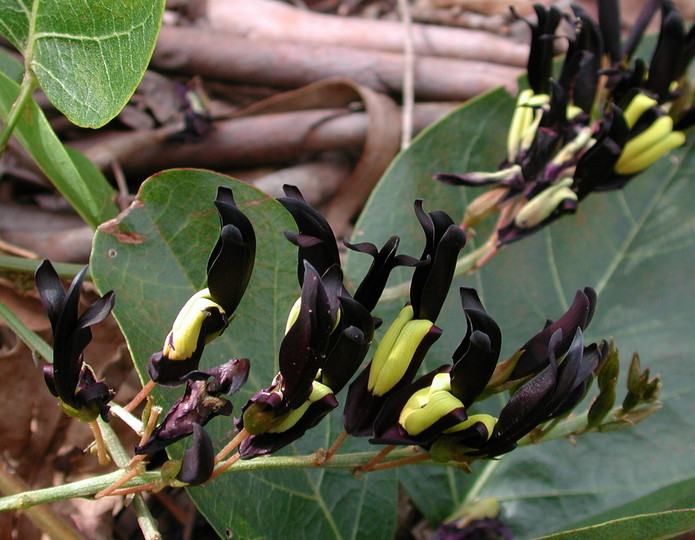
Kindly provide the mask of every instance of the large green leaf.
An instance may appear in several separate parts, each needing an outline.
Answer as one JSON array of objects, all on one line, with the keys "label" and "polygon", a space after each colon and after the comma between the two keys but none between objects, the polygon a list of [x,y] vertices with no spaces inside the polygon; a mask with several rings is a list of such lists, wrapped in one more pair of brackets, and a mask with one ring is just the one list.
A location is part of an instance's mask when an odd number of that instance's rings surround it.
[{"label": "large green leaf", "polygon": [[543,537],[543,540],[593,540],[597,538],[619,538],[623,540],[642,540],[646,538],[652,540],[672,538],[676,535],[689,532],[695,529],[695,509],[684,509],[655,513],[645,514],[619,519],[598,525],[576,530],[559,533]]},{"label": "large green leaf", "polygon": [[[252,362],[249,380],[235,401],[236,411],[250,395],[268,386],[277,369],[277,351],[283,334],[286,316],[299,291],[296,274],[296,249],[283,237],[282,231],[294,228],[294,221],[279,203],[241,182],[208,171],[180,170],[158,174],[143,183],[135,203],[116,220],[101,227],[96,236],[92,256],[92,273],[99,290],[115,289],[117,299],[114,314],[125,335],[137,368],[144,375],[149,355],[160,348],[176,314],[188,297],[205,285],[206,260],[219,232],[218,218],[212,203],[218,185],[232,186],[238,204],[253,223],[257,236],[257,259],[250,285],[233,321],[225,334],[206,347],[201,366],[210,367],[233,357],[248,357]],[[395,474],[381,473],[359,481],[346,471],[312,470],[287,470],[261,473],[227,474],[207,486],[190,489],[191,497],[222,537],[228,528],[236,538],[385,538],[392,537],[396,519],[396,491]],[[325,421],[290,449],[289,453],[309,453],[328,445],[338,432],[340,414],[335,414],[336,427]],[[220,447],[233,433],[232,419],[215,417],[207,430]],[[159,390],[155,393],[161,402],[169,406],[182,390]],[[172,450],[179,456],[183,446]]]},{"label": "large green leaf", "polygon": [[[574,523],[564,529],[568,531],[597,525],[623,518],[625,516],[634,516],[664,512],[674,510],[695,509],[695,479],[691,478],[680,482],[676,483],[652,492],[641,498],[626,504],[591,517],[591,518]],[[695,522],[689,527],[695,530]]]},{"label": "large green leaf", "polygon": [[[438,323],[445,331],[426,359],[428,369],[447,362],[466,329],[455,289],[463,285],[477,287],[490,314],[499,322],[503,332],[503,359],[542,327],[546,318],[557,318],[567,307],[577,289],[589,285],[599,290],[598,310],[586,334],[592,340],[613,336],[626,361],[634,350],[640,351],[643,363],[662,375],[664,408],[634,429],[580,437],[575,446],[563,441],[522,448],[488,465],[474,464],[474,476],[439,471],[429,476],[420,468],[402,470],[399,475],[416,503],[433,522],[451,513],[472,488],[471,496],[498,497],[503,503],[502,515],[522,538],[546,533],[620,505],[645,493],[689,477],[692,470],[692,412],[695,402],[692,352],[695,348],[695,335],[690,328],[694,315],[695,220],[692,209],[695,205],[693,140],[633,180],[623,191],[592,195],[580,204],[577,215],[563,218],[540,233],[504,248],[489,264],[471,276],[457,278]],[[499,89],[461,108],[425,132],[393,164],[373,193],[355,229],[353,241],[384,239],[395,232],[401,235],[405,251],[418,256],[423,244],[422,232],[412,212],[412,199],[423,196],[426,210],[442,208],[460,220],[466,203],[481,192],[433,182],[432,173],[494,170],[505,152],[505,138],[514,100]],[[389,321],[403,302],[392,302],[375,313]],[[348,260],[348,275],[360,275],[365,262],[350,256]],[[499,396],[482,405],[494,413],[503,405]],[[405,280],[410,273],[404,270],[394,275],[393,284]],[[478,238],[487,238],[486,228],[480,228]],[[476,238],[471,239],[465,253],[475,247]]]},{"label": "large green leaf", "polygon": [[[67,149],[59,140],[42,111],[31,98],[14,129],[14,135],[53,184],[87,223],[94,227],[116,215],[117,208],[113,199],[115,192],[101,172],[79,152],[73,149]],[[19,64],[4,52],[0,53],[0,117],[5,120],[20,91],[20,87],[13,79],[16,75]]]},{"label": "large green leaf", "polygon": [[143,75],[154,48],[165,4],[165,0],[130,0],[111,3],[100,0],[4,0],[0,5],[0,32],[12,42],[28,61],[47,96],[55,106],[77,125],[96,127],[103,125],[115,116],[127,102]]}]

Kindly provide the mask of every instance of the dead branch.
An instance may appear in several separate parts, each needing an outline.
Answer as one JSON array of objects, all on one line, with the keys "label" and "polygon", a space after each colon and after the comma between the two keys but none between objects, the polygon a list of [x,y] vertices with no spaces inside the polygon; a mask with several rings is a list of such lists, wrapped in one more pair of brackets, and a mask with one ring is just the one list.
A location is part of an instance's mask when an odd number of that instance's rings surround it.
[{"label": "dead branch", "polygon": [[[297,111],[238,118],[215,122],[211,130],[200,143],[184,143],[176,141],[160,142],[158,132],[151,132],[154,140],[150,143],[143,142],[142,132],[116,133],[70,143],[74,147],[81,150],[105,171],[113,159],[118,159],[128,179],[144,178],[157,171],[174,167],[198,167],[219,170],[291,163],[328,150],[359,150],[363,146],[368,127],[368,115],[363,112],[350,112],[345,109],[325,109],[321,110]],[[413,121],[415,134],[457,107],[457,103],[427,103],[415,105]],[[126,148],[129,153],[116,156],[111,152],[115,148]],[[128,138],[136,139],[140,144],[139,148],[128,142]],[[110,150],[106,153],[101,146],[106,146]]]},{"label": "dead branch", "polygon": [[[326,46],[338,46],[396,52],[403,51],[404,31],[400,22],[328,15],[299,9],[286,4],[270,0],[208,0],[206,9],[208,22],[212,28],[226,33],[230,32],[258,42],[288,42]],[[481,31],[420,24],[413,24],[413,41],[416,54],[422,56],[435,56],[474,60],[518,66],[525,66],[528,54],[528,47],[505,38]]]},{"label": "dead branch", "polygon": [[[340,76],[383,93],[400,94],[404,59],[402,54],[333,46],[318,47],[304,44],[258,42],[231,36],[205,28],[190,28],[163,26],[152,61],[154,68],[199,75],[208,78],[286,88],[297,88],[329,77]],[[424,56],[415,59],[415,96],[418,101],[462,101],[488,90],[502,85],[513,88],[517,77],[522,73],[519,68],[468,60]]]}]

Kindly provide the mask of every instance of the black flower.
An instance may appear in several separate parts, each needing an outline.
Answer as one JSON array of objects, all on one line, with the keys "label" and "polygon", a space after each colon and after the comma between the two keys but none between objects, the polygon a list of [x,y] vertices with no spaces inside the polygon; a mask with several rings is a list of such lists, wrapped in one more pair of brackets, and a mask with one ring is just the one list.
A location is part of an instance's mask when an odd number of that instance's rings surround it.
[{"label": "black flower", "polygon": [[415,212],[425,234],[425,247],[420,260],[429,262],[417,265],[412,278],[410,290],[410,303],[402,309],[399,315],[386,332],[375,353],[374,358],[349,387],[344,416],[344,424],[347,432],[355,436],[372,436],[373,424],[383,405],[390,396],[411,383],[430,347],[441,334],[441,330],[433,324],[440,311],[452,281],[458,254],[465,244],[466,235],[445,212],[438,211],[425,213],[420,199],[415,203]]},{"label": "black flower", "polygon": [[[498,245],[507,244],[534,233],[565,214],[575,212],[580,201],[592,192],[619,189],[668,152],[684,144],[685,137],[681,130],[694,121],[695,115],[674,104],[683,92],[682,76],[695,54],[695,31],[685,32],[682,17],[669,1],[661,2],[662,20],[660,36],[649,66],[639,59],[630,65],[634,49],[656,8],[657,2],[648,3],[624,49],[619,46],[618,4],[609,0],[601,3],[599,25],[581,8],[574,7],[575,29],[567,38],[569,43],[558,79],[552,77],[551,45],[560,16],[556,8],[535,7],[539,23],[532,26],[532,44],[528,67],[530,89],[522,91],[519,95],[508,133],[507,154],[498,171],[491,173],[475,172],[463,174],[440,173],[434,176],[445,183],[470,186],[497,185],[496,196],[474,201],[464,219],[464,226],[473,226],[496,210],[502,212],[496,231]],[[605,72],[602,62],[607,55],[612,67]],[[601,87],[600,75],[608,75],[605,89]]]},{"label": "black flower", "polygon": [[219,186],[215,202],[220,220],[220,235],[210,255],[207,266],[207,277],[208,287],[198,292],[187,301],[174,321],[171,332],[167,335],[163,348],[152,355],[148,371],[152,380],[164,385],[176,386],[183,383],[187,374],[197,369],[205,345],[223,333],[229,323],[245,292],[251,276],[254,264],[256,244],[255,234],[251,223],[235,203],[231,189]]},{"label": "black flower", "polygon": [[[512,450],[520,439],[545,422],[566,414],[581,400],[607,352],[606,346],[593,344],[585,347],[581,329],[590,318],[577,302],[561,320],[547,327],[545,331],[528,341],[514,357],[536,368],[516,386],[511,397],[500,413],[499,419],[487,414],[468,414],[468,410],[480,397],[489,385],[495,371],[501,343],[501,334],[496,323],[486,312],[474,290],[461,288],[461,296],[467,323],[467,333],[453,356],[453,365],[441,366],[388,398],[376,421],[372,442],[382,444],[415,444],[429,450],[433,459],[438,461],[459,460],[495,456]],[[522,357],[526,351],[533,356],[532,362]]]},{"label": "black flower", "polygon": [[78,273],[67,292],[63,288],[61,281],[49,260],[44,260],[36,270],[35,279],[42,303],[51,323],[53,334],[53,363],[45,365],[43,371],[47,386],[53,395],[57,397],[62,410],[67,414],[84,421],[93,421],[100,414],[106,421],[107,405],[115,393],[103,382],[97,381],[91,368],[84,363],[83,351],[92,339],[91,326],[103,320],[112,310],[115,299],[113,292],[109,292],[97,300],[78,316],[79,298],[83,281],[87,271],[87,267]]},{"label": "black flower", "polygon": [[[332,389],[320,381],[319,371],[325,367],[330,350],[331,336],[336,326],[340,302],[338,298],[342,285],[342,273],[337,266],[330,267],[322,277],[308,261],[304,261],[302,289],[300,300],[290,314],[286,333],[280,346],[279,357],[280,370],[269,387],[253,396],[243,408],[243,414],[236,424],[239,429],[245,428],[251,435],[241,444],[239,451],[242,458],[249,458],[275,451],[299,437],[337,405]],[[357,342],[362,340],[358,335]]]},{"label": "black flower", "polygon": [[195,378],[187,380],[185,394],[177,400],[151,435],[142,445],[136,447],[135,454],[151,455],[184,438],[193,435],[194,443],[185,453],[182,462],[182,468],[177,478],[182,481],[191,484],[200,484],[207,480],[212,473],[214,465],[214,455],[209,435],[202,429],[213,417],[221,415],[229,416],[232,411],[232,403],[223,396],[232,395],[244,384],[248,376],[250,364],[246,359],[233,359],[226,363],[205,371],[199,371],[192,374]]}]

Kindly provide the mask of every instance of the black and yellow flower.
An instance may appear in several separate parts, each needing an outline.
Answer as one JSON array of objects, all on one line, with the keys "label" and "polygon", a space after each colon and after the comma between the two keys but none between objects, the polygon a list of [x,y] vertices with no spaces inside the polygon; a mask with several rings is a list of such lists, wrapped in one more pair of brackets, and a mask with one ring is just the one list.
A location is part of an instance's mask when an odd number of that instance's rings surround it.
[{"label": "black and yellow flower", "polygon": [[220,218],[220,234],[207,263],[207,287],[193,295],[185,304],[177,316],[161,350],[152,355],[148,371],[152,380],[161,384],[173,386],[183,384],[187,375],[198,368],[205,345],[223,333],[229,323],[245,292],[253,270],[256,246],[255,233],[249,220],[236,206],[231,189],[220,186],[214,202]]}]

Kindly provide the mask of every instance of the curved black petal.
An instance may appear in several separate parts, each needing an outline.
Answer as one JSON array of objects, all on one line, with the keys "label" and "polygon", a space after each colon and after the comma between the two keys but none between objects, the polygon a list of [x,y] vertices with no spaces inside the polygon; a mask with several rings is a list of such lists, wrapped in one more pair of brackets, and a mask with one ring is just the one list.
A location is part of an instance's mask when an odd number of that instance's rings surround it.
[{"label": "curved black petal", "polygon": [[214,470],[214,459],[215,455],[212,442],[209,436],[201,426],[197,424],[193,426],[193,436],[194,440],[193,445],[183,454],[181,469],[175,478],[190,485],[199,485],[207,481],[211,476]]},{"label": "curved black petal", "polygon": [[320,382],[332,389],[334,393],[338,393],[349,381],[361,364],[369,350],[374,334],[374,321],[367,309],[356,300],[345,297],[340,297],[341,311],[340,326],[341,330],[337,333],[337,337],[333,343],[321,372]]},{"label": "curved black petal", "polygon": [[296,320],[285,335],[280,346],[279,357],[279,365],[284,381],[284,397],[289,407],[293,408],[304,402],[309,396],[314,379],[323,361],[334,318],[331,312],[329,300],[319,275],[308,261],[304,261],[304,275],[302,289],[300,310]]},{"label": "curved black petal", "polygon": [[37,268],[35,272],[35,281],[42,303],[51,323],[53,329],[55,329],[65,300],[65,292],[61,281],[54,268],[49,260],[44,260]]},{"label": "curved black petal", "polygon": [[410,291],[410,297],[416,319],[424,319],[435,322],[447,295],[452,281],[458,254],[466,242],[466,233],[454,224],[452,219],[445,213],[441,211],[425,213],[422,207],[422,199],[417,199],[414,205],[416,215],[425,233],[426,243],[421,259],[431,258],[430,264],[417,267],[412,276]]},{"label": "curved black petal", "polygon": [[510,380],[523,378],[545,367],[548,359],[550,339],[558,329],[562,330],[562,340],[556,353],[560,356],[566,352],[571,343],[578,328],[584,330],[588,325],[592,317],[595,308],[597,296],[595,291],[591,287],[586,287],[582,290],[578,290],[570,307],[557,321],[545,328],[525,343],[520,349],[524,351],[521,355],[514,370],[510,376]]},{"label": "curved black petal", "polygon": [[460,291],[461,299],[467,322],[467,333],[453,355],[453,366],[451,370],[451,393],[462,401],[465,407],[469,407],[485,388],[493,373],[498,360],[501,347],[501,332],[498,326],[485,310],[475,289],[462,287]]},{"label": "curved black petal", "polygon": [[235,311],[243,296],[250,280],[254,266],[256,246],[255,232],[251,223],[235,203],[231,189],[221,186],[218,190],[216,199],[214,203],[218,211],[220,222],[220,234],[216,244],[213,249],[207,263],[208,287],[210,291],[211,298],[223,308],[228,318]]},{"label": "curved black petal", "polygon": [[348,249],[370,255],[374,259],[371,265],[354,294],[354,298],[359,302],[369,311],[373,310],[382,294],[392,270],[398,266],[417,266],[427,264],[427,261],[422,261],[406,255],[396,255],[400,239],[394,235],[389,238],[379,251],[374,244],[368,243],[350,244],[347,240],[343,242]]},{"label": "curved black petal", "polygon": [[300,192],[295,186],[286,185],[282,187],[287,196],[277,199],[287,210],[292,216],[298,227],[299,235],[292,233],[286,233],[286,237],[293,243],[299,247],[298,274],[300,286],[304,278],[304,266],[303,261],[308,261],[321,275],[330,267],[335,264],[340,265],[339,252],[333,231],[325,218],[305,201]]},{"label": "curved black petal", "polygon": [[657,44],[650,62],[646,88],[658,96],[659,101],[663,101],[668,98],[670,85],[678,76],[680,65],[679,60],[685,45],[684,22],[682,17],[678,11],[670,2],[663,2],[661,28]]}]

